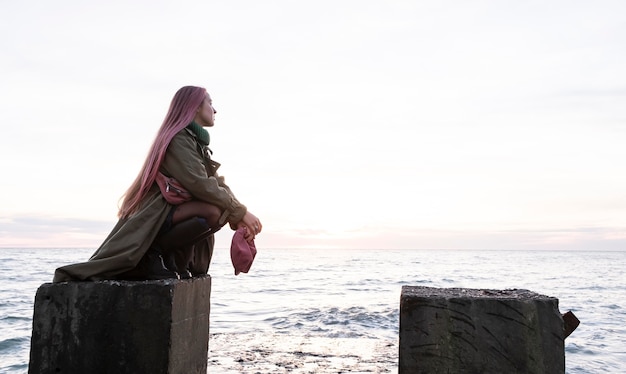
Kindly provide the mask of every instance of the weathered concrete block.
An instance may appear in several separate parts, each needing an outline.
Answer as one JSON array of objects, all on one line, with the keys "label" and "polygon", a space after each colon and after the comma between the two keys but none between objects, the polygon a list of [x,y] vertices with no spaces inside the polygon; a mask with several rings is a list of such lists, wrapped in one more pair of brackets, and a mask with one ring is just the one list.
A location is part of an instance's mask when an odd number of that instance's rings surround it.
[{"label": "weathered concrete block", "polygon": [[165,373],[207,373],[211,280],[209,276],[186,280],[69,282],[43,284],[36,292],[30,355],[29,374],[66,373],[148,373],[152,374]]},{"label": "weathered concrete block", "polygon": [[399,373],[521,373],[528,374],[537,373],[556,374],[565,372],[564,338],[563,320],[558,310],[558,299],[541,295],[525,290],[484,290],[453,288],[449,289],[403,286],[400,305],[399,357]]}]

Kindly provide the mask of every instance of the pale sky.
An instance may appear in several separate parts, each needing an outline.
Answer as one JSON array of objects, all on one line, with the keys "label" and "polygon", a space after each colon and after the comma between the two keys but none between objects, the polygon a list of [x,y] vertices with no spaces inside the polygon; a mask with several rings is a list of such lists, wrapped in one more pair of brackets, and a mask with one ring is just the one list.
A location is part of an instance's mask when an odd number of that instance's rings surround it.
[{"label": "pale sky", "polygon": [[[0,247],[98,247],[115,224],[119,199],[137,174],[175,91],[183,85],[201,85],[209,90],[217,110],[216,126],[210,130],[213,154],[234,193],[264,223],[264,231],[256,240],[258,248],[572,249],[583,250],[626,250],[626,3],[622,1],[417,1],[344,0],[288,1],[227,0],[221,1],[0,1],[0,169],[3,179],[0,197]],[[226,228],[217,234],[218,247],[228,247],[232,233]]]}]

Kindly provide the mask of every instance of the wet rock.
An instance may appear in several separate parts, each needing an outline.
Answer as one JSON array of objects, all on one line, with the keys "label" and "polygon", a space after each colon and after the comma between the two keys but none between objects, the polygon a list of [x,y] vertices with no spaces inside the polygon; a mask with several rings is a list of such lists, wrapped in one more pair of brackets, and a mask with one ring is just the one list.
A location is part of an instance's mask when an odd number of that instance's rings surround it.
[{"label": "wet rock", "polygon": [[448,289],[404,286],[402,290],[400,310],[399,355],[399,373],[550,373],[564,373],[565,368],[563,320],[558,309],[558,299],[541,295],[525,290],[488,290],[453,288]]},{"label": "wet rock", "polygon": [[207,276],[188,280],[71,282],[42,284],[36,293],[34,311],[29,370],[30,374],[63,373],[206,373],[208,345],[211,278]]}]

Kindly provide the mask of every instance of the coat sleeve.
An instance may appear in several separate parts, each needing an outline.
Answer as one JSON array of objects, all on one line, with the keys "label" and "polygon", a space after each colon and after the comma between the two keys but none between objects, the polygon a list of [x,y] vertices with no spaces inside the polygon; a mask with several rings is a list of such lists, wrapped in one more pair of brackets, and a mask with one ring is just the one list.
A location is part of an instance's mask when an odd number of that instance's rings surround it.
[{"label": "coat sleeve", "polygon": [[204,158],[197,148],[196,140],[184,130],[174,137],[169,145],[160,168],[163,173],[176,179],[189,191],[194,198],[214,205],[222,209],[223,213],[220,219],[220,224],[230,223],[232,227],[243,218],[248,209],[236,199],[229,187],[225,185],[222,177],[207,175]]}]

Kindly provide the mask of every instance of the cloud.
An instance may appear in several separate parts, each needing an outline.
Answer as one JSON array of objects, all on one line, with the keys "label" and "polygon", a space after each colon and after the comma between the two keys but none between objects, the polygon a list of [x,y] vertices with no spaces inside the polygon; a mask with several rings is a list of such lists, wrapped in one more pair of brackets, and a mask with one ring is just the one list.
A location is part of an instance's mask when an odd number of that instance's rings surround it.
[{"label": "cloud", "polygon": [[[5,2],[0,7],[0,82],[0,169],[4,178],[1,200],[0,246],[98,246],[113,225],[118,199],[135,177],[175,89],[185,84],[206,85],[218,106],[218,125],[211,131],[213,151],[238,198],[262,220],[266,228],[259,238],[259,246],[294,247],[460,248],[556,248],[570,243],[574,248],[619,248],[626,181],[623,171],[625,125],[624,14],[626,3],[617,1],[598,4],[583,2],[427,2],[325,1],[308,4],[280,1],[268,4],[251,1],[193,4],[193,15],[181,4],[115,1],[96,5],[69,0],[58,3]],[[230,236],[226,230],[218,234],[218,242],[227,247]],[[505,231],[526,223],[524,230]]]},{"label": "cloud", "polygon": [[99,245],[115,222],[106,221],[41,215],[35,216],[21,215],[13,216],[0,216],[0,247],[65,247],[69,248],[84,247],[93,247]]},{"label": "cloud", "polygon": [[354,249],[429,249],[494,250],[602,250],[620,251],[626,249],[626,231],[621,227],[560,227],[505,229],[500,230],[481,228],[453,229],[437,229],[398,227],[363,226],[359,228],[343,230],[295,230],[277,232],[267,229],[257,239],[257,247],[284,248]]},{"label": "cloud", "polygon": [[[367,249],[453,249],[506,250],[626,250],[626,230],[622,227],[598,226],[558,226],[527,228],[493,229],[480,228],[454,229],[440,229],[393,226],[372,226],[364,225],[357,227],[333,228],[322,229],[314,228],[298,228],[286,229],[266,227],[256,240],[258,249],[269,248]],[[116,222],[109,221],[82,219],[66,217],[17,215],[15,216],[0,216],[0,248],[14,247],[42,248],[46,247],[63,248],[97,248],[108,234]],[[226,227],[216,234],[216,249],[229,248],[232,232]]]}]

